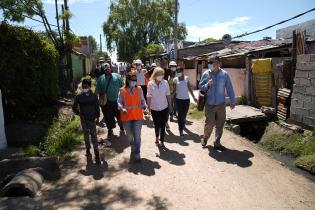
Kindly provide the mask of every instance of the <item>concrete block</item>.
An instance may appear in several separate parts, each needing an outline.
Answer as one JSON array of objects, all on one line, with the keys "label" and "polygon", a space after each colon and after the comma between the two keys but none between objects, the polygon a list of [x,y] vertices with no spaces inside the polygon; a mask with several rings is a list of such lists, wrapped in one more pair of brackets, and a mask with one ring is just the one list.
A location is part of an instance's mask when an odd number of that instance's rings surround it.
[{"label": "concrete block", "polygon": [[315,96],[311,96],[311,102],[315,103]]},{"label": "concrete block", "polygon": [[302,86],[295,84],[293,86],[293,91],[300,93],[301,93],[305,94],[306,90],[306,86]]},{"label": "concrete block", "polygon": [[297,62],[315,62],[315,54],[301,54],[303,55],[298,55],[297,58]]},{"label": "concrete block", "polygon": [[304,102],[312,102],[312,96],[310,95],[305,95],[303,99]]},{"label": "concrete block", "polygon": [[312,71],[315,70],[315,62],[300,62],[296,64],[296,69],[308,71]]},{"label": "concrete block", "polygon": [[300,85],[300,78],[294,78],[294,84]]},{"label": "concrete block", "polygon": [[303,122],[303,116],[296,114],[291,114],[290,117],[294,120],[299,122]]},{"label": "concrete block", "polygon": [[311,85],[314,86],[315,86],[315,79],[311,79]]},{"label": "concrete block", "polygon": [[311,80],[306,78],[300,78],[299,83],[300,81],[300,85],[305,86],[311,86]]},{"label": "concrete block", "polygon": [[306,93],[307,95],[311,95],[314,96],[315,94],[315,87],[309,86],[311,87],[306,87]]},{"label": "concrete block", "polygon": [[290,109],[290,114],[296,114],[296,107],[291,104]]},{"label": "concrete block", "polygon": [[303,119],[303,123],[309,126],[315,127],[315,118],[309,117],[304,117]]},{"label": "concrete block", "polygon": [[[308,78],[313,79],[315,79],[315,71],[309,71],[308,74]],[[302,71],[298,71],[300,72]],[[304,72],[305,72],[305,71],[304,70]],[[300,74],[301,73],[299,73],[299,74]]]},{"label": "concrete block", "polygon": [[303,105],[305,106],[302,106],[306,109],[311,110],[315,110],[315,103],[311,102],[304,102]]},{"label": "concrete block", "polygon": [[309,110],[304,108],[296,108],[296,111],[297,115],[305,116],[309,116]]},{"label": "concrete block", "polygon": [[315,118],[315,110],[310,110],[310,115],[309,116],[313,118]]},{"label": "concrete block", "polygon": [[299,70],[297,69],[295,73],[295,77],[298,78],[309,78],[309,73],[313,71],[309,71]]},{"label": "concrete block", "polygon": [[305,96],[305,94],[299,93],[295,91],[293,91],[293,93],[291,97],[293,99],[304,100]]},{"label": "concrete block", "polygon": [[296,107],[294,108],[299,107],[304,107],[304,104],[302,100],[294,99],[292,99],[291,102],[291,106]]}]

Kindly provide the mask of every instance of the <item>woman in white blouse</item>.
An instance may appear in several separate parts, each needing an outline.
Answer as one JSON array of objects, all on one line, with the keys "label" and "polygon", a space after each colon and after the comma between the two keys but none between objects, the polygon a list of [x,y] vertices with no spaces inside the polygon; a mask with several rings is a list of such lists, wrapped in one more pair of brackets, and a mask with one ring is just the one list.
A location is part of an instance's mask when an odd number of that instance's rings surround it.
[{"label": "woman in white blouse", "polygon": [[170,89],[168,83],[164,78],[164,70],[158,66],[154,71],[152,75],[148,84],[147,93],[147,102],[148,108],[151,112],[155,128],[156,142],[155,140],[156,145],[159,145],[159,139],[161,143],[161,147],[165,147],[164,144],[165,132],[165,128],[169,113],[172,112],[171,99]]},{"label": "woman in white blouse", "polygon": [[184,75],[184,71],[183,67],[178,67],[177,70],[177,76],[174,78],[173,83],[173,93],[175,94],[177,111],[178,113],[178,124],[180,136],[184,136],[184,135],[183,131],[185,127],[186,117],[189,109],[190,101],[189,93],[191,94],[195,102],[197,102],[197,98],[195,97],[191,86],[189,81],[189,77]]}]

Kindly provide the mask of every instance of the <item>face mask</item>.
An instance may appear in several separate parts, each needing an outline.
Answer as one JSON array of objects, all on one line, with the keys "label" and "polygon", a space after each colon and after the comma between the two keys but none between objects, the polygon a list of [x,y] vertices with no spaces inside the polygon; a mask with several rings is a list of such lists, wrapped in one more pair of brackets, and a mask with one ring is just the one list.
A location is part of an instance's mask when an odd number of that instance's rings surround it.
[{"label": "face mask", "polygon": [[136,66],[136,68],[139,72],[141,70],[141,66]]},{"label": "face mask", "polygon": [[208,64],[208,69],[212,69],[213,68],[213,64]]},{"label": "face mask", "polygon": [[159,81],[163,81],[162,80],[164,76],[158,76],[155,78]]},{"label": "face mask", "polygon": [[176,71],[176,67],[171,67],[172,72],[173,71]]},{"label": "face mask", "polygon": [[88,93],[90,89],[91,88],[86,88],[88,89],[82,89],[82,93]]},{"label": "face mask", "polygon": [[181,71],[180,73],[177,73],[177,76],[180,77],[183,75]]},{"label": "face mask", "polygon": [[137,82],[135,81],[130,81],[130,88],[134,88],[135,87]]}]

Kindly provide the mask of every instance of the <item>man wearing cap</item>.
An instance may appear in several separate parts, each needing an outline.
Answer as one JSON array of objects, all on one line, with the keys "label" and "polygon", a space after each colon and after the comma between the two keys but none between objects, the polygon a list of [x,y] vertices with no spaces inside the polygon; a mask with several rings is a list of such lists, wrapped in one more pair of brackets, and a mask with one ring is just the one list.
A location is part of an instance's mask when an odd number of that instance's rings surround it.
[{"label": "man wearing cap", "polygon": [[146,70],[144,69],[142,69],[142,61],[139,59],[135,60],[134,62],[136,69],[137,85],[137,86],[142,88],[143,94],[145,98],[146,101],[147,90],[145,74],[146,74]]},{"label": "man wearing cap", "polygon": [[209,70],[203,73],[201,80],[199,84],[199,89],[203,91],[207,94],[205,105],[205,118],[206,116],[204,131],[204,136],[201,142],[203,148],[205,148],[210,137],[214,126],[216,127],[215,140],[214,144],[214,148],[219,150],[223,150],[226,148],[221,145],[220,141],[223,131],[224,124],[226,119],[226,117],[225,90],[230,99],[230,105],[231,109],[235,109],[236,102],[233,87],[229,76],[227,72],[220,68],[220,57],[209,58]]},{"label": "man wearing cap", "polygon": [[113,130],[116,126],[115,118],[116,118],[119,124],[121,131],[124,131],[122,124],[120,120],[120,114],[118,108],[117,101],[119,90],[124,84],[123,80],[120,75],[116,73],[112,73],[110,65],[106,62],[104,66],[105,68],[104,75],[100,76],[97,82],[96,88],[98,95],[99,93],[100,99],[103,97],[105,93],[107,100],[105,104],[101,104],[101,99],[100,103],[105,120],[106,126],[108,129],[108,134],[107,138],[110,140],[113,134]]}]

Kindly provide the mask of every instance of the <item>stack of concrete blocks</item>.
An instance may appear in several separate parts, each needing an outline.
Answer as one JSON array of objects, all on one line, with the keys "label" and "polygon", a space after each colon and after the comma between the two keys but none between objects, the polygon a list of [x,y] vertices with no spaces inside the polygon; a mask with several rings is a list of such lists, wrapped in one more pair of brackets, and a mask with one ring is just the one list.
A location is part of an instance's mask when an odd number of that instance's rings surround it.
[{"label": "stack of concrete blocks", "polygon": [[6,148],[7,147],[7,143],[5,134],[4,121],[4,116],[3,109],[2,100],[1,89],[0,91],[0,150],[2,150]]},{"label": "stack of concrete blocks", "polygon": [[302,55],[298,55],[297,60],[296,69],[292,94],[291,99],[290,118],[296,121],[315,128],[315,54],[304,54]]}]

